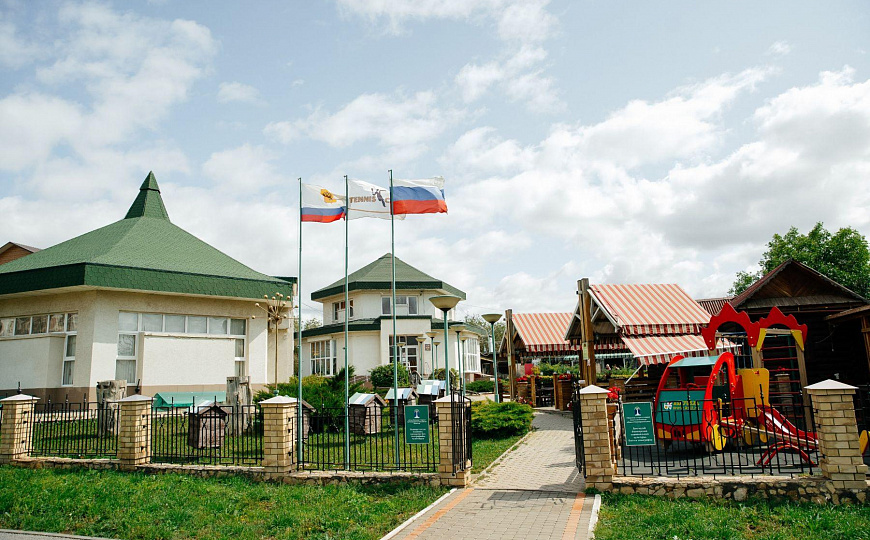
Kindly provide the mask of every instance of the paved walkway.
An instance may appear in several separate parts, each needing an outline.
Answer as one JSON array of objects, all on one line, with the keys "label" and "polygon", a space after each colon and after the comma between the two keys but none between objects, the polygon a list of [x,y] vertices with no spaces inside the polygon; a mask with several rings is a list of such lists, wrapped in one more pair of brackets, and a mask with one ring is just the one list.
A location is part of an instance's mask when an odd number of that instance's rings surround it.
[{"label": "paved walkway", "polygon": [[490,473],[477,479],[470,488],[456,491],[409,525],[393,538],[400,539],[442,539],[447,538],[484,540],[491,539],[510,540],[545,539],[586,540],[594,497],[583,496],[584,482],[576,470],[572,419],[563,415],[537,413],[533,423],[536,429],[517,449],[508,453]]}]

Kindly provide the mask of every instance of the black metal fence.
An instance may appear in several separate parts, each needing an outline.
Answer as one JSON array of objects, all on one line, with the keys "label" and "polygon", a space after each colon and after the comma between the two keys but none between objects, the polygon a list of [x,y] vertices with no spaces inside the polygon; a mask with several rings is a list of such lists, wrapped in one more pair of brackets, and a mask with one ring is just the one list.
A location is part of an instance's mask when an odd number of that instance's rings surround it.
[{"label": "black metal fence", "polygon": [[452,463],[453,473],[466,470],[468,461],[472,459],[471,426],[471,401],[464,397],[461,392],[451,391],[452,451],[453,458]]},{"label": "black metal fence", "polygon": [[[857,426],[860,440],[870,442],[870,385],[862,385],[857,388],[854,398]],[[864,451],[864,463],[870,466],[870,447]]]},{"label": "black metal fence", "polygon": [[618,437],[620,444],[619,473],[631,476],[664,476],[677,477],[692,476],[765,475],[792,476],[818,473],[819,452],[815,434],[810,431],[814,424],[811,411],[800,405],[781,408],[774,408],[750,398],[727,400],[688,400],[663,403],[660,411],[653,411],[656,444],[630,447],[621,432],[622,422],[615,422],[621,428]]},{"label": "black metal fence", "polygon": [[114,458],[117,454],[117,446],[119,422],[119,409],[117,404],[89,402],[67,402],[53,403],[49,401],[45,403],[37,403],[34,408],[34,417],[31,425],[32,455],[78,458]]},{"label": "black metal fence", "polygon": [[[343,407],[321,407],[312,412],[306,410],[303,419],[302,459],[297,466],[301,470],[413,471],[432,472],[438,471],[439,449],[437,418],[434,408],[430,409],[429,422],[429,441],[425,443],[413,443],[406,440],[403,418],[404,406],[399,407],[399,426],[395,425],[393,407],[371,407],[351,406],[349,416]],[[298,432],[297,423],[291,428],[295,446]],[[345,418],[349,428],[349,444],[346,444]]]},{"label": "black metal fence", "polygon": [[575,463],[578,470],[581,474],[586,475],[585,462],[585,448],[582,419],[582,406],[579,392],[582,388],[579,380],[574,380],[572,387],[572,400],[571,404],[573,421],[575,452]]},{"label": "black metal fence", "polygon": [[217,404],[216,400],[206,404],[178,407],[156,408],[152,410],[151,462],[166,463],[213,465],[259,466],[263,459],[263,416],[259,405],[244,405],[238,406]]}]

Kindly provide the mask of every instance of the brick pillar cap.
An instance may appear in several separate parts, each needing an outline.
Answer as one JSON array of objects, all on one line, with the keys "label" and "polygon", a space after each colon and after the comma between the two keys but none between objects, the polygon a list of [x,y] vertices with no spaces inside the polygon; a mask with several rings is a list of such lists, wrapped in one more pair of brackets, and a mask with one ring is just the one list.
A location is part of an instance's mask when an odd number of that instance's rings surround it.
[{"label": "brick pillar cap", "polygon": [[608,390],[602,388],[594,385],[590,385],[582,389],[577,393],[580,395],[586,395],[609,394]]},{"label": "brick pillar cap", "polygon": [[260,405],[271,405],[294,404],[298,402],[296,398],[280,395],[279,395],[260,402]]},{"label": "brick pillar cap", "polygon": [[132,395],[116,401],[117,403],[134,402],[149,402],[153,401],[153,397],[149,396],[140,395],[136,394],[137,395]]},{"label": "brick pillar cap", "polygon": [[857,390],[857,388],[853,386],[837,381],[828,379],[817,383],[813,384],[806,387],[807,390],[814,390],[818,391],[831,390]]},{"label": "brick pillar cap", "polygon": [[23,394],[17,394],[0,400],[0,402],[9,402],[30,401],[34,401],[39,400],[39,398]]}]

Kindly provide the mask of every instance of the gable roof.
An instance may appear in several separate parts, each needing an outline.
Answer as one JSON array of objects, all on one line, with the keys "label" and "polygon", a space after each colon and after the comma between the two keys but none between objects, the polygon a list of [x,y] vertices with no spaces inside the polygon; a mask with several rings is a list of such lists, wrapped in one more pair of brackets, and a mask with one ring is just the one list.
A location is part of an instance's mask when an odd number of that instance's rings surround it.
[{"label": "gable roof", "polygon": [[15,242],[10,241],[0,247],[0,254],[14,247],[17,247],[29,252],[34,253],[40,251],[40,248],[33,247]]},{"label": "gable roof", "polygon": [[[573,313],[514,313],[511,318],[513,327],[523,344],[527,353],[541,353],[550,352],[569,353],[581,351],[581,347],[570,343],[565,338],[570,323],[573,317]],[[503,338],[498,351],[504,350],[505,338]]]},{"label": "gable roof", "polygon": [[717,298],[708,298],[695,300],[699,305],[712,316],[718,314],[724,306],[724,304],[730,302],[733,297],[721,297]]},{"label": "gable roof", "polygon": [[0,266],[0,295],[56,288],[82,286],[249,298],[260,298],[264,294],[278,292],[292,295],[292,281],[272,277],[255,271],[171,223],[153,173],[149,173],[124,219]]},{"label": "gable roof", "polygon": [[[391,285],[392,266],[391,255],[387,253],[374,261],[348,275],[348,290],[391,290]],[[415,268],[397,257],[395,261],[396,273],[396,290],[408,290],[429,289],[444,290],[463,299],[467,298],[464,292]],[[344,289],[344,279],[342,278],[328,286],[311,293],[311,299],[316,300],[343,293]]]},{"label": "gable roof", "polygon": [[678,285],[674,284],[623,284],[621,285],[592,285],[590,289],[596,302],[616,324],[618,332],[624,335],[700,333],[701,327],[709,322],[711,316]]},{"label": "gable roof", "polygon": [[868,304],[867,300],[844,286],[806,265],[794,259],[788,259],[763,276],[730,302],[735,309],[769,308],[775,306],[781,307],[788,306],[830,304]]}]

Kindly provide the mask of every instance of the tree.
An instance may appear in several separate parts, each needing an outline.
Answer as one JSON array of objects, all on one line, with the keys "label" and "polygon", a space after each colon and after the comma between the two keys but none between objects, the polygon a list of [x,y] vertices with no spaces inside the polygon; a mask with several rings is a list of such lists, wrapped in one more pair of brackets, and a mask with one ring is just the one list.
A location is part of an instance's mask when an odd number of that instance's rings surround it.
[{"label": "tree", "polygon": [[783,262],[791,258],[812,268],[862,296],[866,296],[870,290],[870,252],[866,238],[856,230],[850,227],[842,228],[832,235],[819,221],[806,235],[800,234],[796,227],[791,227],[785,235],[775,234],[771,240],[759,263],[761,270],[754,273],[739,271],[729,293],[735,296],[744,291],[754,282]]},{"label": "tree", "polygon": [[315,328],[318,328],[322,326],[321,320],[315,317],[311,317],[303,322],[302,330],[307,330]]},{"label": "tree", "polygon": [[[471,314],[466,316],[464,321],[467,325],[476,327],[482,330],[487,337],[479,339],[481,354],[489,354],[491,346],[489,337],[490,333],[490,324],[485,321],[480,315],[475,314]],[[496,323],[494,328],[495,332],[495,336],[496,348],[498,348],[504,334],[506,326],[504,319]]]}]

